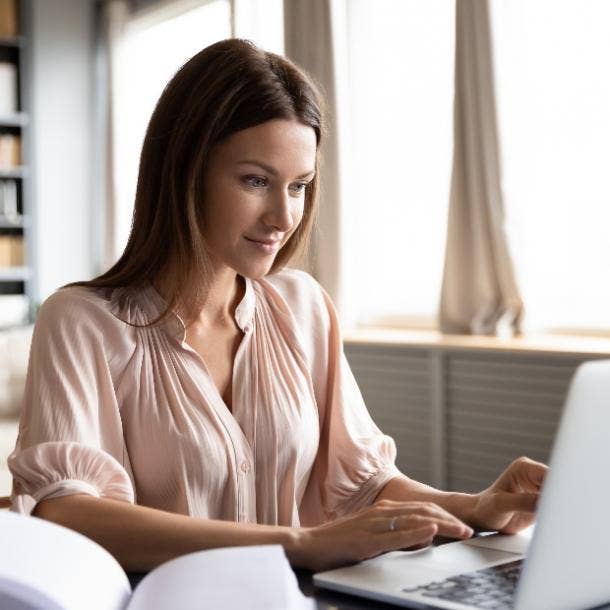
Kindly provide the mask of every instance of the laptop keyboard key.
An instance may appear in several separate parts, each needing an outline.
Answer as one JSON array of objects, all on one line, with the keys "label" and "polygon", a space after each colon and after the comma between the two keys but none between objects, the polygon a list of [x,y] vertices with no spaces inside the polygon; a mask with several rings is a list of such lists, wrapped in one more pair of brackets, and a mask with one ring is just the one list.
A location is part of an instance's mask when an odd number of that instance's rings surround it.
[{"label": "laptop keyboard key", "polygon": [[522,564],[522,559],[509,563],[451,577],[443,581],[430,583],[420,587],[405,587],[403,591],[408,592],[419,591],[423,596],[461,603],[485,610],[511,610],[513,606],[513,600]]}]

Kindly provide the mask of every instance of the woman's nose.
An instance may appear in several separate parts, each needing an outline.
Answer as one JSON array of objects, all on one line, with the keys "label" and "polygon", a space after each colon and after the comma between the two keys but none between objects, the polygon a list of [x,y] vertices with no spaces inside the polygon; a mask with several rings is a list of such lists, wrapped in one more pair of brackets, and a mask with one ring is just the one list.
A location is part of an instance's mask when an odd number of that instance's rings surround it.
[{"label": "woman's nose", "polygon": [[286,191],[282,191],[275,195],[270,203],[270,207],[267,212],[265,220],[268,225],[279,231],[286,232],[290,230],[293,226],[294,222],[292,211],[294,203],[290,194]]}]

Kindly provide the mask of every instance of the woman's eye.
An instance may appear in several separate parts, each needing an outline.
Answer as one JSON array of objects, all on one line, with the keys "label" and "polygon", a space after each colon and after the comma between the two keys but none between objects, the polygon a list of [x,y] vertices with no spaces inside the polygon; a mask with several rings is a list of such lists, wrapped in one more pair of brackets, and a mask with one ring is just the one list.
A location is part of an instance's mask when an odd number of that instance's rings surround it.
[{"label": "woman's eye", "polygon": [[263,187],[267,186],[267,180],[265,177],[257,176],[245,176],[244,180],[248,186],[251,186],[256,188]]},{"label": "woman's eye", "polygon": [[301,183],[298,183],[292,186],[293,190],[299,194],[304,193],[309,184],[310,183],[305,182]]},{"label": "woman's eye", "polygon": [[[243,181],[248,187],[255,188],[265,188],[269,186],[269,179],[263,176],[250,175],[243,177]],[[308,182],[298,182],[290,185],[289,189],[294,193],[299,195],[304,194],[306,190],[310,183]]]}]

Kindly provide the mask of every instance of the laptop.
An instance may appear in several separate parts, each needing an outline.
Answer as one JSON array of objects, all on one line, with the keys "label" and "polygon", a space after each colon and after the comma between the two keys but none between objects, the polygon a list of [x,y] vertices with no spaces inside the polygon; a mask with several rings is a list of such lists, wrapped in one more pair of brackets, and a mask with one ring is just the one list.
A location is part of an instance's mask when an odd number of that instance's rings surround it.
[{"label": "laptop", "polygon": [[585,610],[610,602],[610,524],[608,518],[610,507],[610,359],[583,363],[577,370],[571,382],[550,460],[550,468],[539,503],[536,526],[528,531],[512,536],[494,534],[411,552],[391,552],[355,565],[315,574],[313,579],[316,586],[387,602],[410,608],[521,610]]}]

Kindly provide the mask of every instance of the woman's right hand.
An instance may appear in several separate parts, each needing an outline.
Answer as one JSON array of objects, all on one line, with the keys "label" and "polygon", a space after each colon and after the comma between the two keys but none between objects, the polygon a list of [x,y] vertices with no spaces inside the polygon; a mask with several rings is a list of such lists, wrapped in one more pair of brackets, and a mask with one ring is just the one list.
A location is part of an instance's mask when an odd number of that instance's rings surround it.
[{"label": "woman's right hand", "polygon": [[402,502],[383,500],[354,514],[318,526],[299,529],[299,556],[296,562],[299,566],[315,571],[320,571],[358,562],[392,550],[422,548],[431,544],[435,535],[465,539],[472,536],[473,530],[463,522],[434,503],[416,501]]}]

